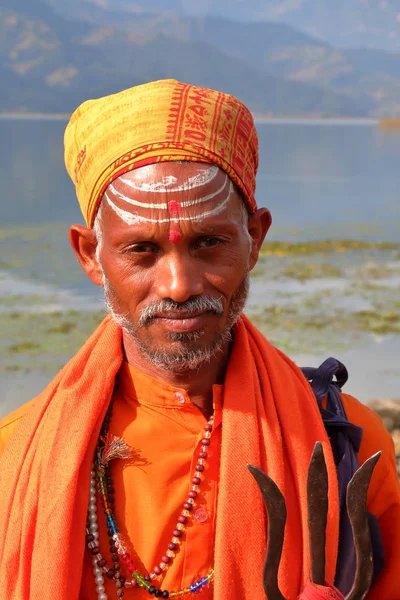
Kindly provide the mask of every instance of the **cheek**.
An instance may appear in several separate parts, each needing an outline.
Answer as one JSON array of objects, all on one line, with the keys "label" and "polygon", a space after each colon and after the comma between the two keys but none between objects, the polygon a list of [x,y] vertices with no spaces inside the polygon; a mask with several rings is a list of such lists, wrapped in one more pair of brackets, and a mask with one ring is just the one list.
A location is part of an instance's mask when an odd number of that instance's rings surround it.
[{"label": "cheek", "polygon": [[204,274],[204,279],[214,290],[216,290],[229,300],[232,295],[237,289],[243,281],[249,269],[249,254],[248,245],[244,244],[237,244],[237,246],[228,248],[222,247],[214,256],[210,256],[203,264]]},{"label": "cheek", "polygon": [[154,275],[151,271],[145,271],[134,267],[125,260],[118,259],[116,260],[104,261],[103,266],[106,276],[119,299],[125,306],[129,305],[131,307],[141,301],[151,287],[154,280]]},{"label": "cheek", "polygon": [[227,266],[242,270],[246,270],[248,267],[250,256],[251,248],[247,238],[242,234],[233,244],[228,247],[223,247],[221,253],[221,260]]},{"label": "cheek", "polygon": [[242,258],[235,261],[228,265],[220,266],[206,271],[205,276],[206,281],[216,290],[222,293],[225,297],[229,299],[241,284],[246,275],[248,269],[247,266],[247,260]]}]

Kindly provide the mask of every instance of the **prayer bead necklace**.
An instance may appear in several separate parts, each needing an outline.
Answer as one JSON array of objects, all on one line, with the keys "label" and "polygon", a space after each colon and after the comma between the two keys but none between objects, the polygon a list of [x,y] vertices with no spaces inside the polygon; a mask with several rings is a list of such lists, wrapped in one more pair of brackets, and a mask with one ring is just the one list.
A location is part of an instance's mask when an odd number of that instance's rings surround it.
[{"label": "prayer bead necklace", "polygon": [[[212,568],[207,575],[195,581],[189,586],[177,591],[162,590],[153,584],[172,566],[176,553],[182,543],[182,538],[188,522],[192,517],[192,512],[204,475],[213,427],[213,415],[205,426],[202,440],[188,495],[184,503],[166,550],[159,563],[154,566],[151,573],[144,576],[137,570],[128,550],[129,542],[119,531],[116,523],[114,505],[114,491],[109,462],[116,458],[128,459],[131,453],[130,449],[123,439],[108,435],[112,412],[111,403],[102,426],[91,472],[90,489],[86,535],[86,542],[92,557],[93,570],[98,600],[108,600],[105,588],[104,576],[114,581],[116,588],[116,596],[121,599],[124,595],[124,588],[141,587],[156,597],[167,598],[179,598],[199,591],[213,580],[214,572]],[[110,547],[112,566],[108,565],[99,548],[99,534],[96,498],[96,487],[99,493],[106,518]],[[128,580],[121,573],[121,559],[132,579]]]}]

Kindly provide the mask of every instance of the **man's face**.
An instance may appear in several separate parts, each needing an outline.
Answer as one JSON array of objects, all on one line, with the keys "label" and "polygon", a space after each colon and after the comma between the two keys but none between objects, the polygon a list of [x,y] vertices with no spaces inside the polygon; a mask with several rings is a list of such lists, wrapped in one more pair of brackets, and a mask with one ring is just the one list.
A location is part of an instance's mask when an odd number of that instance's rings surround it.
[{"label": "man's face", "polygon": [[97,256],[103,272],[106,301],[114,317],[149,360],[161,367],[182,371],[198,368],[218,352],[226,348],[232,326],[242,311],[247,295],[251,239],[243,222],[242,200],[226,174],[216,167],[199,163],[177,163],[171,162],[142,167],[121,176],[110,185],[102,199],[101,220],[102,239]]}]

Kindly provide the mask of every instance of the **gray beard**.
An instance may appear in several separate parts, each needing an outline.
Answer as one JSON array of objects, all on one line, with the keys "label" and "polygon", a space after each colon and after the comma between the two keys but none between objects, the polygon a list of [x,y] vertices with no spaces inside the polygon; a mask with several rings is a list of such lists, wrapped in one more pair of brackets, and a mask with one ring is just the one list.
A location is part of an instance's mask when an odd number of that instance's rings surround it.
[{"label": "gray beard", "polygon": [[[249,272],[244,279],[232,297],[229,309],[227,325],[212,343],[205,347],[185,347],[185,343],[193,343],[200,339],[205,333],[205,329],[187,333],[177,333],[169,332],[167,335],[172,342],[181,342],[181,347],[168,350],[155,350],[144,343],[138,334],[138,329],[132,322],[128,314],[119,312],[116,308],[117,302],[117,297],[103,270],[104,282],[104,297],[107,308],[112,318],[125,332],[151,364],[162,370],[167,370],[177,373],[182,373],[190,371],[197,371],[218,355],[224,352],[232,339],[232,328],[238,321],[246,303],[249,290]],[[209,296],[190,297],[186,302],[179,304],[171,300],[163,300],[152,307],[145,308],[139,321],[139,328],[145,326],[151,319],[151,315],[158,310],[172,308],[195,312],[200,309],[211,310],[216,314],[222,314],[222,304],[220,300]]]}]

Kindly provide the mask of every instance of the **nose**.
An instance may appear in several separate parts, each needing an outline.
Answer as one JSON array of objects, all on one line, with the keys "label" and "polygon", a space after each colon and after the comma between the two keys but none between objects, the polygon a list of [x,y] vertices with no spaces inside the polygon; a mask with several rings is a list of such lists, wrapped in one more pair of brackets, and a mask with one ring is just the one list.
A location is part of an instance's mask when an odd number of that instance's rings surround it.
[{"label": "nose", "polygon": [[155,280],[156,292],[160,298],[164,299],[169,298],[177,302],[183,302],[192,296],[201,295],[204,290],[204,286],[203,275],[198,264],[194,264],[193,260],[188,256],[173,253],[175,254],[164,256],[160,261]]}]

